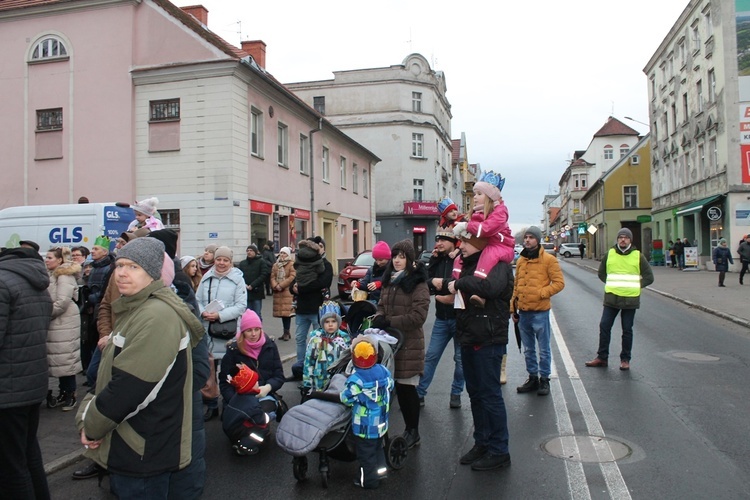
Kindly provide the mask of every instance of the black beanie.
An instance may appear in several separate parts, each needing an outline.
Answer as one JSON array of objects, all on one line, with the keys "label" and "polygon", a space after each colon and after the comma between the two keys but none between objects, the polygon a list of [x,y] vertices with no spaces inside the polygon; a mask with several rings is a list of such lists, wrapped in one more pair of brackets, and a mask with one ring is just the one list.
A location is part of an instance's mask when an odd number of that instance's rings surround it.
[{"label": "black beanie", "polygon": [[165,251],[171,259],[175,258],[176,254],[178,235],[176,231],[172,229],[162,229],[160,230],[152,231],[147,236],[155,238],[163,243],[165,247]]}]

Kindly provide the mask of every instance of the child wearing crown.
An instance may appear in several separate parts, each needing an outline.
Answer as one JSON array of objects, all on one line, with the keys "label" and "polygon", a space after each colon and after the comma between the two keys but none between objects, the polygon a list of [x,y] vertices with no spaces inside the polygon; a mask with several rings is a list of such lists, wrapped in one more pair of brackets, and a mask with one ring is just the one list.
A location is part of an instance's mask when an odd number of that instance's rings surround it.
[{"label": "child wearing crown", "polygon": [[[486,278],[492,268],[501,261],[511,264],[515,256],[514,249],[515,241],[508,223],[509,215],[501,195],[505,180],[500,174],[490,171],[484,174],[474,186],[474,207],[470,222],[458,222],[453,229],[455,234],[459,237],[468,235],[488,239],[488,243],[480,257],[474,275],[482,279]],[[470,301],[477,306],[483,307],[484,299],[475,295],[470,297]],[[454,270],[454,278],[459,276],[461,268],[461,259],[455,261]]]},{"label": "child wearing crown", "polygon": [[391,392],[394,383],[389,370],[377,362],[377,351],[378,341],[367,335],[359,335],[352,343],[352,363],[355,369],[346,381],[345,388],[340,395],[341,403],[352,407],[352,427],[358,459],[360,463],[360,474],[354,484],[366,489],[376,489],[379,485],[379,481],[386,471],[386,465],[382,439],[388,429],[388,418]]},{"label": "child wearing crown", "polygon": [[304,360],[302,386],[305,391],[323,391],[327,387],[330,377],[328,370],[339,357],[349,348],[351,341],[349,334],[345,331],[340,329],[341,321],[341,311],[339,305],[332,301],[325,301],[319,309],[319,315],[321,327],[311,333],[308,339]]},{"label": "child wearing crown", "polygon": [[449,198],[445,196],[438,204],[438,210],[440,213],[439,227],[446,229],[452,229],[456,223],[463,221],[466,215],[460,213],[456,204]]}]

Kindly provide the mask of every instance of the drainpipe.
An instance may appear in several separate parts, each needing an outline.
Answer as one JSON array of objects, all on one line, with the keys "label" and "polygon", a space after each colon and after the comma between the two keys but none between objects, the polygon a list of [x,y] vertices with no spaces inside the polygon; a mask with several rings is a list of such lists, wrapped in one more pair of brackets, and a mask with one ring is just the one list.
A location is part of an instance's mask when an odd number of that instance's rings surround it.
[{"label": "drainpipe", "polygon": [[315,231],[315,206],[314,202],[315,198],[314,193],[314,157],[313,138],[313,134],[322,130],[322,117],[319,117],[318,128],[310,130],[309,134],[310,142],[310,153],[309,151],[310,159],[310,214],[311,232],[311,236],[316,236]]}]

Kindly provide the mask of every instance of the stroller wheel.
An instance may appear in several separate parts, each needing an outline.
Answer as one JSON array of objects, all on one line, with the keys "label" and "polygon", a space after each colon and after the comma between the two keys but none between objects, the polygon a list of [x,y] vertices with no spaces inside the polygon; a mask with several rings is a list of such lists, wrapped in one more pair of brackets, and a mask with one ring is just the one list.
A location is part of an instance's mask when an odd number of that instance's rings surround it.
[{"label": "stroller wheel", "polygon": [[402,469],[405,464],[408,453],[408,446],[406,440],[401,436],[397,436],[387,441],[385,453],[387,465],[394,470]]},{"label": "stroller wheel", "polygon": [[307,457],[293,457],[293,470],[294,476],[297,481],[303,481],[307,479],[308,462]]}]

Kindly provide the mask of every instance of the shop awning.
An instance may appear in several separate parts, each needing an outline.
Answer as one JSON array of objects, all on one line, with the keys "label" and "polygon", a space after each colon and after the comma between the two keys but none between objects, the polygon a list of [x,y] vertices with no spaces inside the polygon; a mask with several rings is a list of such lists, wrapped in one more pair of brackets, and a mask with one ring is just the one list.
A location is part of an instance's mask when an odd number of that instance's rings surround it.
[{"label": "shop awning", "polygon": [[675,215],[680,216],[688,215],[699,211],[705,206],[718,199],[724,195],[717,195],[711,197],[705,198],[692,203],[677,211]]}]

